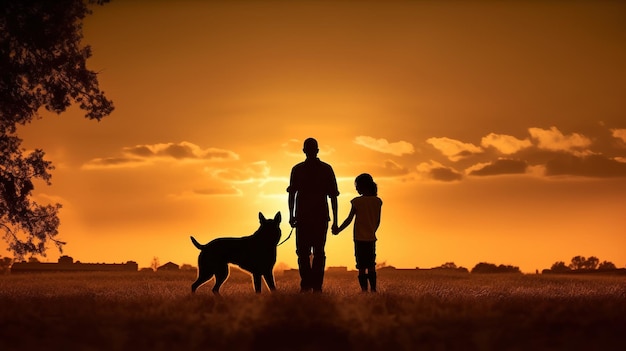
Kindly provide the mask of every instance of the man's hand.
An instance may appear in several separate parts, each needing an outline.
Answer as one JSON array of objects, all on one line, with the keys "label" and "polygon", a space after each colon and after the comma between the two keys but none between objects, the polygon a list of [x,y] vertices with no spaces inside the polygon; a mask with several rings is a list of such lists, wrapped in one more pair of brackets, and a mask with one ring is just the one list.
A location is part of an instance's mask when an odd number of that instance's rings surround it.
[{"label": "man's hand", "polygon": [[294,227],[295,229],[297,222],[294,216],[290,216],[289,223],[293,229]]},{"label": "man's hand", "polygon": [[340,232],[338,227],[335,222],[332,226],[331,231],[333,235],[336,235],[340,233],[338,232]]}]

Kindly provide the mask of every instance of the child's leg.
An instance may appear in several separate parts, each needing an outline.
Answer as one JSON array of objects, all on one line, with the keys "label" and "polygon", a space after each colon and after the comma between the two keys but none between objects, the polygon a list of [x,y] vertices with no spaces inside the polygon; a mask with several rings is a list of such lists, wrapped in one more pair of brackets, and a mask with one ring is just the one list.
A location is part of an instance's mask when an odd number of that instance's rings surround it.
[{"label": "child's leg", "polygon": [[367,285],[368,280],[366,272],[366,265],[363,264],[363,243],[359,241],[355,241],[355,250],[356,266],[359,271],[358,279],[361,290],[365,292],[368,290]]},{"label": "child's leg", "polygon": [[371,260],[369,263],[367,278],[368,278],[370,285],[371,292],[376,292],[376,273],[375,269],[376,263],[375,264],[376,252],[376,242],[374,241],[375,242],[371,242],[371,246],[369,247]]}]

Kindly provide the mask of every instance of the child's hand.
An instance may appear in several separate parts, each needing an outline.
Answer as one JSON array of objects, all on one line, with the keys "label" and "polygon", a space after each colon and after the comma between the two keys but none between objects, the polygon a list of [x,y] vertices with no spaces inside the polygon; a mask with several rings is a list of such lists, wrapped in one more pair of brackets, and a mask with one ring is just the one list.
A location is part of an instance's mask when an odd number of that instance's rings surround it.
[{"label": "child's hand", "polygon": [[337,226],[333,226],[331,230],[333,235],[336,235],[340,233],[340,231],[338,227]]}]

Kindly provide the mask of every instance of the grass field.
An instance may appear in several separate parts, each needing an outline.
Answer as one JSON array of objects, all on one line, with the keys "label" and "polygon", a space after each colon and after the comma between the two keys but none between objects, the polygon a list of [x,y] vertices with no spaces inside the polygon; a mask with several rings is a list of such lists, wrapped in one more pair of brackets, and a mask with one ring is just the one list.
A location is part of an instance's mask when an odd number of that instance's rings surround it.
[{"label": "grass field", "polygon": [[254,295],[249,276],[233,274],[221,289],[221,298],[214,297],[210,292],[213,281],[200,288],[195,296],[190,296],[190,285],[196,277],[194,273],[65,273],[0,275],[0,350],[363,350],[626,350],[626,278],[622,276],[578,276],[449,274],[432,272],[381,272],[379,276],[379,292],[375,294],[360,294],[355,273],[326,275],[324,294],[298,294],[298,275],[277,275],[278,293],[271,294],[264,289],[262,295]]}]

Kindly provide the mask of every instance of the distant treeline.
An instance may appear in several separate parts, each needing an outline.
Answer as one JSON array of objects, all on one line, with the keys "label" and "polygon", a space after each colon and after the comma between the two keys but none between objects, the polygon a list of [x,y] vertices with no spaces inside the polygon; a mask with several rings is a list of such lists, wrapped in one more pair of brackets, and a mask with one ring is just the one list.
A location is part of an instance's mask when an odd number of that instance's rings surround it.
[{"label": "distant treeline", "polygon": [[74,262],[72,257],[66,256],[61,256],[57,263],[43,263],[36,260],[29,260],[29,262],[14,262],[10,267],[10,273],[53,272],[86,272],[105,271],[109,272],[114,271],[138,271],[138,264],[132,260],[125,263],[116,264],[100,263],[88,263]]},{"label": "distant treeline", "polygon": [[521,273],[519,267],[508,265],[504,265],[502,264],[498,265],[491,263],[481,262],[477,264],[470,270],[466,268],[462,267],[458,267],[452,262],[448,262],[441,266],[432,268],[432,270],[453,270],[458,272],[473,273],[481,274],[484,273]]},{"label": "distant treeline", "polygon": [[[570,273],[574,274],[587,273],[611,273],[626,274],[626,268],[617,268],[615,264],[609,261],[600,261],[597,257],[593,256],[586,258],[583,256],[576,256],[571,259],[570,264],[566,264],[562,261],[555,262],[550,269],[546,269],[542,270],[542,274],[566,274]],[[521,273],[519,267],[515,266],[481,262],[474,266],[469,272],[473,273]],[[461,267],[457,267],[452,261],[431,269],[436,270],[455,270],[461,272],[468,272],[467,268]]]},{"label": "distant treeline", "polygon": [[[447,262],[443,264],[443,265],[431,268],[423,269],[417,268],[414,270],[425,271],[438,271],[447,272],[470,273],[479,273],[477,274],[486,273],[521,273],[519,267],[507,265],[502,264],[498,265],[491,263],[482,262],[477,264],[470,271],[466,268],[461,266],[457,266],[454,262]],[[392,266],[386,266],[381,267],[377,267],[377,269],[390,269],[395,270],[396,268]],[[406,268],[401,270],[406,271]]]},{"label": "distant treeline", "polygon": [[[9,257],[0,257],[0,273],[18,272],[51,271],[138,271],[137,262],[129,261],[123,264],[86,263],[74,262],[70,256],[61,256],[57,263],[41,263],[35,258],[30,258],[28,262],[15,262]],[[614,263],[607,261],[601,261],[593,255],[588,258],[582,256],[574,256],[569,264],[562,261],[555,262],[550,269],[542,269],[541,274],[569,274],[592,273],[611,273],[626,274],[626,268],[617,268]],[[516,266],[483,262],[478,263],[470,270],[462,266],[458,266],[453,262],[447,262],[439,266],[426,269],[415,268],[415,270],[422,270],[480,274],[503,273],[522,273],[520,269]],[[196,270],[190,264],[179,266],[171,262],[159,266],[156,260],[154,267],[140,269],[139,271],[187,271]],[[384,262],[377,265],[377,269],[396,270],[396,268]],[[289,270],[286,264],[282,264],[285,271]]]},{"label": "distant treeline", "polygon": [[471,269],[471,273],[521,273],[520,269],[516,266],[506,265],[501,264],[497,265],[490,263],[479,263]]},{"label": "distant treeline", "polygon": [[541,272],[544,274],[554,274],[585,273],[608,272],[622,273],[626,274],[626,269],[618,269],[614,263],[605,260],[601,262],[597,257],[593,256],[586,258],[583,256],[574,256],[569,264],[562,261],[558,261],[553,264],[550,269],[545,269]]}]

